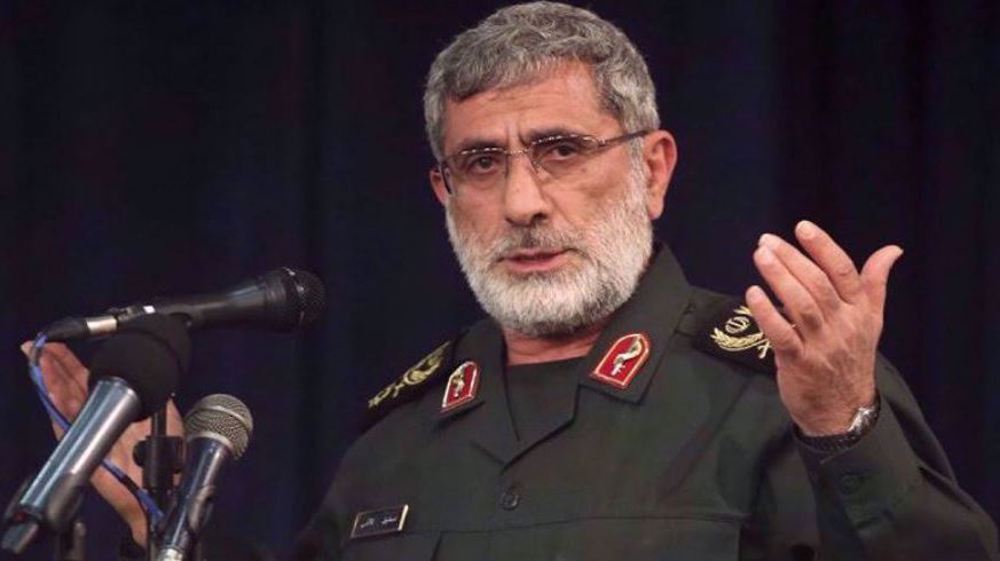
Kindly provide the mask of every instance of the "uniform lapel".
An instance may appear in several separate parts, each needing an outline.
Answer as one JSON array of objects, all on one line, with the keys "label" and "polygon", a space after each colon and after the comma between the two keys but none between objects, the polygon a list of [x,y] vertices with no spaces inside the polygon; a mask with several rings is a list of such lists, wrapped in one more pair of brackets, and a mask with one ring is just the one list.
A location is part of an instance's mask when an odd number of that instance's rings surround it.
[{"label": "uniform lapel", "polygon": [[[580,382],[566,384],[549,409],[541,430],[536,430],[520,440],[506,462],[510,462],[570,424],[575,419],[578,389],[581,385],[635,404],[640,401],[665,351],[669,339],[676,328],[689,302],[691,289],[674,257],[666,246],[661,245],[633,295],[615,314],[588,355],[580,364],[575,379]],[[628,357],[630,349],[636,352],[635,356],[623,361],[621,373],[627,376],[603,377],[592,375],[602,361],[615,362],[615,343],[621,340],[619,356]],[[634,342],[639,348],[631,348]],[[505,418],[510,423],[509,413]]]},{"label": "uniform lapel", "polygon": [[[676,259],[664,244],[658,250],[632,297],[617,311],[580,367],[579,378],[581,385],[627,402],[638,403],[642,398],[662,358],[669,341],[689,303],[691,290]],[[641,347],[648,343],[648,354],[629,359],[629,351],[633,344]],[[620,361],[627,377],[612,374],[616,358]],[[633,373],[626,371],[634,367]]]},{"label": "uniform lapel", "polygon": [[454,356],[454,364],[459,365],[472,360],[478,368],[478,393],[472,400],[459,406],[445,410],[439,406],[431,413],[442,427],[454,423],[461,423],[461,429],[474,443],[499,461],[506,464],[516,454],[517,440],[506,399],[503,377],[504,354],[505,350],[501,332],[492,320],[486,319],[474,325],[458,344]]},{"label": "uniform lapel", "polygon": [[[731,375],[727,368],[700,354],[684,354],[667,351],[677,345],[672,340],[683,320],[692,321],[691,315],[699,315],[693,292],[675,258],[666,246],[662,246],[633,296],[614,316],[589,354],[578,375],[581,385],[627,403],[640,403],[644,398],[655,374],[661,387],[657,394],[657,441],[651,444],[662,459],[671,463],[665,477],[659,481],[654,496],[664,496],[676,487],[696,464],[729,414],[730,409],[748,385],[750,378]],[[609,352],[619,352],[628,345],[615,348],[615,342],[632,334],[647,334],[651,348],[648,357],[625,387],[594,375]],[[665,365],[664,360],[676,361]]]},{"label": "uniform lapel", "polygon": [[[479,322],[464,336],[455,349],[453,365],[461,365],[469,360],[475,362],[479,371],[478,392],[472,400],[445,411],[439,407],[430,412],[439,424],[462,423],[462,429],[476,445],[505,465],[571,423],[576,413],[577,393],[580,385],[635,404],[640,401],[664,353],[668,342],[688,304],[691,290],[677,262],[666,246],[661,246],[640,282],[634,295],[615,314],[588,355],[578,367],[577,383],[568,384],[553,405],[541,429],[518,441],[508,403],[504,380],[505,348],[501,331],[492,320],[487,319]],[[643,334],[648,345],[647,354],[625,385],[611,383],[591,375],[619,339],[630,334]]]},{"label": "uniform lapel", "polygon": [[517,439],[504,379],[505,350],[502,333],[492,320],[483,320],[474,326],[457,346],[454,356],[454,364],[460,365],[469,361],[475,362],[479,369],[479,387],[477,395],[473,400],[451,409],[437,408],[433,414],[441,426],[457,422],[462,425],[460,430],[477,446],[506,466],[540,442],[572,421],[574,415],[578,383],[567,383],[561,389],[559,397],[552,402],[540,427],[536,426],[528,438]]}]

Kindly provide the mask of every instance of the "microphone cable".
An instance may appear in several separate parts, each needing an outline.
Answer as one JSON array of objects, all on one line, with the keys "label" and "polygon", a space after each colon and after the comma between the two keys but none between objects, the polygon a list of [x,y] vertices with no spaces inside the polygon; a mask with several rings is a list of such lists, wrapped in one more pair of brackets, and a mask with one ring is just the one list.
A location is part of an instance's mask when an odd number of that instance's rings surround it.
[{"label": "microphone cable", "polygon": [[[52,401],[40,366],[42,350],[47,341],[45,333],[39,333],[32,344],[32,349],[28,358],[29,374],[44,408],[53,422],[63,430],[64,434],[72,424],[58,409]],[[155,524],[159,522],[163,515],[162,511],[148,492],[131,479],[122,468],[106,458],[101,461],[101,466],[126,487],[137,500],[147,517]]]}]

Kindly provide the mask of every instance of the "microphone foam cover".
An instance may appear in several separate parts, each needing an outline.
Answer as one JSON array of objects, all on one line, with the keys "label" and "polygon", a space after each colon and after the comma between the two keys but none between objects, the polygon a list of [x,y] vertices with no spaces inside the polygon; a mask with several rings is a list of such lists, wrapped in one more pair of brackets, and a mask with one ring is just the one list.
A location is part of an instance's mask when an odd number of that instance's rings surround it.
[{"label": "microphone foam cover", "polygon": [[94,355],[91,367],[91,384],[104,377],[118,377],[125,381],[138,395],[142,408],[140,418],[145,418],[162,408],[176,388],[178,379],[187,369],[190,362],[191,343],[184,325],[175,318],[159,314],[150,314],[135,319],[105,342]]}]

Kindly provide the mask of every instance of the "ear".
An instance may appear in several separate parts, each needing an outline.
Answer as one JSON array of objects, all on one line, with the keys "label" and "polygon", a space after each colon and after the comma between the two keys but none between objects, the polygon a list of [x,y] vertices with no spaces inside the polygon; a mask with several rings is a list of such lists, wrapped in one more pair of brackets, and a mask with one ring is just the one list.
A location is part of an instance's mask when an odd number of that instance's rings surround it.
[{"label": "ear", "polygon": [[436,166],[429,171],[429,179],[433,190],[436,197],[442,206],[445,206],[451,195],[447,188],[443,177],[438,167]]},{"label": "ear", "polygon": [[662,215],[665,204],[665,197],[677,160],[677,149],[674,139],[670,133],[664,130],[656,130],[646,135],[644,144],[643,155],[644,161],[647,168],[647,208],[650,219],[655,220]]}]

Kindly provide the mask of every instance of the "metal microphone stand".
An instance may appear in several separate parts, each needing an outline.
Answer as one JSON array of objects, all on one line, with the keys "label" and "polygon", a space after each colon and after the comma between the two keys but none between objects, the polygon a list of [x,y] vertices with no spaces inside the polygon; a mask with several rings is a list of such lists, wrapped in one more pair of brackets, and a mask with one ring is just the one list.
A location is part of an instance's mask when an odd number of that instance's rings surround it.
[{"label": "metal microphone stand", "polygon": [[86,548],[85,546],[86,528],[82,520],[77,513],[70,522],[67,528],[57,534],[55,542],[55,553],[54,557],[55,561],[85,561]]},{"label": "metal microphone stand", "polygon": [[[169,503],[171,493],[174,487],[173,482],[175,474],[181,471],[183,464],[183,438],[167,435],[167,425],[166,406],[151,416],[151,428],[150,435],[138,444],[133,452],[135,461],[143,468],[142,486],[148,490],[159,508],[165,511]],[[151,517],[147,516],[147,558],[152,561],[156,558],[158,551],[156,540],[157,530]]]}]

